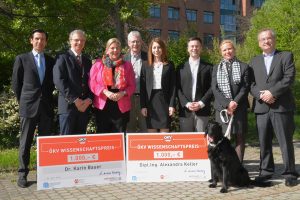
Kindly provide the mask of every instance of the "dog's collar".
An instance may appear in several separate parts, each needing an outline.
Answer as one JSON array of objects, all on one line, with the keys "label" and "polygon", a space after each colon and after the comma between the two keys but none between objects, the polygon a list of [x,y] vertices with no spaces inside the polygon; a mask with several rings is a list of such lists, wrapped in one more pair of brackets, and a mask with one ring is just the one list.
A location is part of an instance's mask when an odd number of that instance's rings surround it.
[{"label": "dog's collar", "polygon": [[211,143],[210,144],[210,141],[208,145],[211,147],[215,147],[219,145],[224,139],[224,137],[220,140],[219,140],[217,144]]}]

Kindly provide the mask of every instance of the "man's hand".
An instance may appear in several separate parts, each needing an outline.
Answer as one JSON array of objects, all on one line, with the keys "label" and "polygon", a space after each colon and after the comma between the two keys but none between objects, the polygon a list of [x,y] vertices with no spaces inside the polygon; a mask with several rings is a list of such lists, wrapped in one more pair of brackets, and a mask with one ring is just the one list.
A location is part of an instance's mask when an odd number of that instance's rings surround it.
[{"label": "man's hand", "polygon": [[75,105],[78,110],[78,111],[83,112],[84,112],[84,101],[79,98],[77,98],[74,103],[75,103]]},{"label": "man's hand", "polygon": [[173,107],[169,107],[169,116],[173,116],[175,112],[175,108]]},{"label": "man's hand", "polygon": [[141,110],[141,114],[145,117],[147,117],[147,108],[142,108]]},{"label": "man's hand", "polygon": [[260,99],[266,103],[268,104],[272,104],[274,103],[276,99],[271,93],[269,90],[264,90],[260,91]]},{"label": "man's hand", "polygon": [[200,103],[198,102],[191,102],[188,107],[189,110],[194,112],[200,110],[201,108]]},{"label": "man's hand", "polygon": [[88,98],[84,100],[83,99],[82,112],[85,112],[88,107],[92,104],[92,100]]}]

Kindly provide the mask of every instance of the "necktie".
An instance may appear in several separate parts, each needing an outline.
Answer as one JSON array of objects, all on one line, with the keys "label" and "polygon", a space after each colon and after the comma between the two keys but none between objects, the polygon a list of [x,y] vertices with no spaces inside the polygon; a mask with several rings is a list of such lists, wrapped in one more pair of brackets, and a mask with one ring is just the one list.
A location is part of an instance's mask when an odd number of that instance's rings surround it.
[{"label": "necktie", "polygon": [[45,73],[45,69],[44,65],[42,61],[42,56],[41,54],[37,54],[38,58],[38,70],[40,81],[41,85],[42,84],[44,79]]},{"label": "necktie", "polygon": [[82,63],[79,55],[77,55],[76,58],[76,60],[80,67],[82,67]]}]

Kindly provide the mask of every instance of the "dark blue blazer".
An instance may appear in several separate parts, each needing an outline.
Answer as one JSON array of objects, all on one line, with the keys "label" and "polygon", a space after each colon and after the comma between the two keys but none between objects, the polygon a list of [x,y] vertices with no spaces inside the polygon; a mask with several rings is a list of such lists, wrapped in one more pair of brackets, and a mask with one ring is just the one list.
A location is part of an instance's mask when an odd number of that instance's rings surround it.
[{"label": "dark blue blazer", "polygon": [[19,113],[20,117],[24,117],[31,118],[37,114],[39,106],[44,101],[43,105],[49,115],[52,116],[53,114],[54,103],[53,94],[54,87],[52,74],[53,66],[55,62],[53,58],[45,54],[45,76],[42,84],[40,83],[40,79],[38,73],[37,67],[35,63],[33,52],[29,52],[24,54],[18,55],[15,60],[13,68],[12,81],[12,88],[17,98],[19,105]]},{"label": "dark blue blazer", "polygon": [[74,102],[77,98],[84,99],[88,98],[93,99],[93,95],[89,88],[88,83],[90,69],[92,65],[91,60],[87,56],[83,55],[81,56],[82,62],[82,67],[77,63],[76,58],[74,54],[70,49],[66,53],[59,55],[53,70],[53,77],[54,83],[59,92],[58,101],[58,114],[70,113],[74,109],[76,109]]}]

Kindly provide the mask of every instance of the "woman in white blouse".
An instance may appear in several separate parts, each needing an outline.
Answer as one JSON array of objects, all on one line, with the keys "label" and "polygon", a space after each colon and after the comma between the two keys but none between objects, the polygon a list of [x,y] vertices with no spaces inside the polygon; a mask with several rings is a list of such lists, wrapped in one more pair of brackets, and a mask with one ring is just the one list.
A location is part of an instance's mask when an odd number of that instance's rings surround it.
[{"label": "woman in white blouse", "polygon": [[143,66],[141,73],[140,82],[141,86],[140,90],[141,112],[144,117],[146,117],[146,120],[148,132],[169,132],[170,126],[170,117],[174,114],[175,110],[175,92],[176,86],[175,82],[176,78],[174,67],[174,65],[168,61],[167,56],[167,52],[165,43],[159,38],[153,38],[149,45],[148,54],[148,64]]}]

